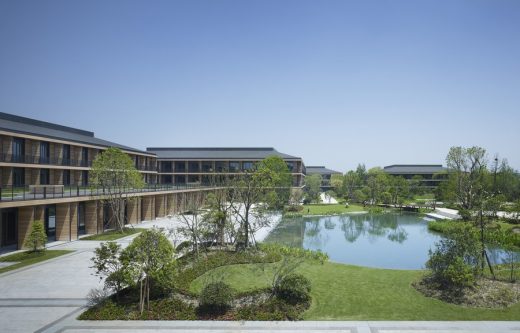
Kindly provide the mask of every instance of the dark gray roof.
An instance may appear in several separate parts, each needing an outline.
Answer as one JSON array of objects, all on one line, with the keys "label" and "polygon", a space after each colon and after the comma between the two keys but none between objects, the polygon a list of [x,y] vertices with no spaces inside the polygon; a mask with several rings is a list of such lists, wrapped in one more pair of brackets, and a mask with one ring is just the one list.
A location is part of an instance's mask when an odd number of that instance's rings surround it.
[{"label": "dark gray roof", "polygon": [[104,140],[95,137],[93,132],[55,124],[33,119],[5,113],[0,112],[0,129],[11,132],[33,135],[49,138],[59,139],[68,141],[105,147],[116,147],[128,151],[151,154],[150,153],[130,147]]},{"label": "dark gray roof", "polygon": [[447,171],[447,169],[441,165],[430,165],[412,164],[407,165],[392,165],[384,167],[384,171],[390,174],[433,174]]},{"label": "dark gray roof", "polygon": [[329,169],[324,166],[306,166],[306,174],[321,174],[319,175],[328,174],[342,174],[341,172]]},{"label": "dark gray roof", "polygon": [[151,147],[146,150],[157,155],[158,159],[197,159],[202,160],[225,159],[233,159],[254,160],[263,159],[270,156],[278,156],[284,159],[299,159],[301,158],[278,152],[276,149],[268,147],[259,147],[253,148],[241,147],[243,148],[235,147],[198,147],[194,148],[182,147]]}]

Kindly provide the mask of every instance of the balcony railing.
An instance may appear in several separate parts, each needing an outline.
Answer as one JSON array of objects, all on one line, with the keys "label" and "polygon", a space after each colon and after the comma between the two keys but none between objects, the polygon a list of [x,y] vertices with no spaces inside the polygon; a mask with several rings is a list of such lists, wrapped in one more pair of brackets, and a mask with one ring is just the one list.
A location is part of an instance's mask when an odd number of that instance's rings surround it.
[{"label": "balcony railing", "polygon": [[26,155],[18,155],[8,154],[2,153],[4,154],[0,154],[0,162],[9,163],[31,164],[48,165],[68,166],[83,167],[91,167],[92,163],[91,161],[60,158],[56,158],[40,156]]},{"label": "balcony railing", "polygon": [[[90,197],[101,196],[107,193],[103,188],[77,185],[67,186],[59,186],[33,185],[27,186],[6,186],[0,187],[0,202],[51,199],[89,196]],[[168,191],[215,187],[210,185],[202,185],[198,183],[190,183],[186,184],[173,185],[169,184],[147,184],[142,188],[138,189],[130,188],[122,190],[125,194]]]}]

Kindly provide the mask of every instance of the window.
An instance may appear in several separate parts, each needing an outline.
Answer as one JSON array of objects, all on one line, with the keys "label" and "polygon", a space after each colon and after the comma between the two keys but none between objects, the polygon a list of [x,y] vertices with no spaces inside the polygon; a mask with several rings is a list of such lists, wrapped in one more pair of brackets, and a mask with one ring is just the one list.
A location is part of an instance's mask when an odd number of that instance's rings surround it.
[{"label": "window", "polygon": [[56,210],[55,205],[48,205],[45,209],[45,229],[47,237],[47,242],[51,242],[56,240]]},{"label": "window", "polygon": [[85,206],[85,202],[81,202],[79,203],[78,204],[78,226],[77,230],[78,236],[86,233],[85,220],[85,211],[86,213]]},{"label": "window", "polygon": [[63,185],[67,186],[71,184],[70,177],[70,170],[63,170]]},{"label": "window", "polygon": [[240,168],[240,164],[239,162],[235,162],[231,161],[233,162],[229,162],[229,171],[232,172],[239,172]]},{"label": "window", "polygon": [[13,186],[18,187],[24,186],[25,182],[25,169],[23,168],[13,168]]},{"label": "window", "polygon": [[48,169],[40,169],[40,185],[49,185],[50,181],[50,170]]},{"label": "window", "polygon": [[160,182],[163,184],[172,184],[172,176],[170,175],[162,175],[161,178],[162,181]]},{"label": "window", "polygon": [[182,185],[186,183],[186,177],[183,175],[176,175],[175,178],[175,184],[180,185]]},{"label": "window", "polygon": [[213,172],[213,162],[209,161],[203,161],[202,164],[202,172]]},{"label": "window", "polygon": [[84,166],[88,166],[89,152],[87,147],[82,147],[82,160],[81,165]]},{"label": "window", "polygon": [[199,181],[199,175],[189,175],[188,178],[188,183],[198,183]]},{"label": "window", "polygon": [[40,142],[40,163],[47,164],[50,162],[50,146],[49,142],[45,142],[44,141]]},{"label": "window", "polygon": [[136,169],[139,169],[139,156],[135,155],[137,156],[134,156],[134,164]]},{"label": "window", "polygon": [[294,171],[295,163],[293,162],[286,162],[288,168],[290,172],[293,172]]},{"label": "window", "polygon": [[186,165],[185,161],[178,161],[180,162],[175,162],[175,172],[185,172],[186,170]]},{"label": "window", "polygon": [[12,162],[26,162],[24,161],[25,153],[25,140],[21,138],[13,138],[12,145]]},{"label": "window", "polygon": [[253,162],[249,161],[245,162],[243,162],[242,165],[242,170],[247,171],[252,170],[253,168]]},{"label": "window", "polygon": [[172,172],[173,170],[172,166],[172,162],[170,161],[161,161],[160,164],[160,168],[161,172]]},{"label": "window", "polygon": [[82,173],[82,185],[84,186],[88,186],[89,181],[88,172],[87,170],[83,170]]},{"label": "window", "polygon": [[70,157],[70,145],[63,145],[63,152],[62,156],[63,156],[62,160],[62,164],[65,165],[69,165],[71,164]]},{"label": "window", "polygon": [[200,170],[199,162],[197,161],[189,161],[188,164],[188,171],[191,172],[199,172]]},{"label": "window", "polygon": [[221,161],[217,161],[216,163],[215,161],[215,166],[216,172],[227,172],[228,170],[228,162]]}]

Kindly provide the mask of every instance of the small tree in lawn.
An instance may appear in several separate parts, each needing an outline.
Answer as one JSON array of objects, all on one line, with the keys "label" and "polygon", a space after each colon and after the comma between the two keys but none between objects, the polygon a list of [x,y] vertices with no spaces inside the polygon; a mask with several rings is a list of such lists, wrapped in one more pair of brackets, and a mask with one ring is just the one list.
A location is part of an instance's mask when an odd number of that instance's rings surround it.
[{"label": "small tree in lawn", "polygon": [[309,199],[314,202],[319,203],[319,197],[321,190],[322,179],[321,175],[317,174],[314,174],[309,176],[305,177],[305,190]]},{"label": "small tree in lawn", "polygon": [[34,221],[31,228],[31,231],[26,240],[24,244],[25,247],[30,248],[32,252],[37,252],[45,250],[45,246],[47,239],[44,226],[42,221]]},{"label": "small tree in lawn", "polygon": [[124,249],[121,255],[122,260],[128,268],[135,280],[139,286],[140,296],[139,307],[142,315],[146,303],[148,310],[149,308],[150,292],[152,280],[159,281],[164,278],[165,272],[169,273],[174,265],[174,248],[165,235],[159,230],[154,228],[143,231],[140,235],[136,237],[128,247]]},{"label": "small tree in lawn", "polygon": [[208,194],[206,200],[209,211],[204,214],[204,220],[208,222],[209,225],[213,227],[216,241],[222,248],[225,244],[225,240],[226,228],[229,222],[229,215],[231,207],[231,203],[229,199],[229,192],[227,187],[217,190],[212,193]]},{"label": "small tree in lawn", "polygon": [[178,229],[181,234],[190,239],[194,252],[198,258],[200,246],[202,242],[206,227],[206,221],[203,217],[202,205],[203,203],[203,194],[200,192],[194,192],[186,197],[185,210],[179,214],[181,225]]},{"label": "small tree in lawn", "polygon": [[109,206],[113,214],[112,215],[115,220],[116,228],[123,232],[125,222],[124,215],[126,202],[134,199],[125,195],[131,189],[138,189],[144,187],[144,182],[142,176],[136,169],[130,156],[119,149],[111,147],[106,150],[97,156],[93,162],[92,168],[90,172],[91,185],[95,190],[96,197]]}]

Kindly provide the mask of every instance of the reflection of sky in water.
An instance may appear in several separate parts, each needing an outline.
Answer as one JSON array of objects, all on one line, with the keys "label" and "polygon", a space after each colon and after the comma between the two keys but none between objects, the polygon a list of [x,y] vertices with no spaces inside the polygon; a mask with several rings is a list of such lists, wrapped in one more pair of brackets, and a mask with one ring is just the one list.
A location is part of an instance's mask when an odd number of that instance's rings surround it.
[{"label": "reflection of sky in water", "polygon": [[[368,214],[335,216],[329,217],[308,217],[288,220],[283,222],[271,233],[266,241],[277,242],[293,246],[302,246],[307,249],[320,250],[327,253],[332,261],[364,266],[400,269],[423,269],[428,257],[428,252],[441,237],[437,234],[429,232],[427,228],[427,221],[414,214],[404,214],[390,213],[375,215]],[[493,249],[488,252],[492,262],[504,262],[510,260],[505,252],[498,249]],[[517,252],[515,260],[520,260]]]}]

